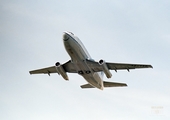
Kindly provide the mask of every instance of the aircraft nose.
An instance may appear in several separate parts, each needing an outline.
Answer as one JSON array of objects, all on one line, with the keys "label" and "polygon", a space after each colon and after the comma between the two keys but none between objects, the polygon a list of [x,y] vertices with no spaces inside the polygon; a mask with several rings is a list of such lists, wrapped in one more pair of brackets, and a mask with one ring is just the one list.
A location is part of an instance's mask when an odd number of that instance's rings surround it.
[{"label": "aircraft nose", "polygon": [[68,36],[67,33],[64,33],[63,36],[63,40],[66,41],[70,38]]}]

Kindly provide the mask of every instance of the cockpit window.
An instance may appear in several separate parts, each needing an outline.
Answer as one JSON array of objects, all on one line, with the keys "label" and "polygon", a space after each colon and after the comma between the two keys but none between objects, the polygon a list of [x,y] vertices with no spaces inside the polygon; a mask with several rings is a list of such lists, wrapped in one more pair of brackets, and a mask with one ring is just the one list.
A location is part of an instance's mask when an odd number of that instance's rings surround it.
[{"label": "cockpit window", "polygon": [[73,35],[74,35],[72,32],[68,32]]}]

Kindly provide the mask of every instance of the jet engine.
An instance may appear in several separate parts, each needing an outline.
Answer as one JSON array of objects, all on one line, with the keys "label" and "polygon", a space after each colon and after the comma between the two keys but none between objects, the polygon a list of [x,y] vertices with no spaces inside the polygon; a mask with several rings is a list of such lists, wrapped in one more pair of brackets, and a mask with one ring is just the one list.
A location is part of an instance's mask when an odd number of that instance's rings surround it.
[{"label": "jet engine", "polygon": [[59,75],[61,75],[65,80],[69,80],[69,79],[66,72],[63,67],[58,61],[55,65],[56,65],[56,69]]},{"label": "jet engine", "polygon": [[109,70],[107,65],[105,61],[101,59],[99,62],[99,63],[102,67],[103,70],[107,78],[111,78],[112,76],[111,72]]}]

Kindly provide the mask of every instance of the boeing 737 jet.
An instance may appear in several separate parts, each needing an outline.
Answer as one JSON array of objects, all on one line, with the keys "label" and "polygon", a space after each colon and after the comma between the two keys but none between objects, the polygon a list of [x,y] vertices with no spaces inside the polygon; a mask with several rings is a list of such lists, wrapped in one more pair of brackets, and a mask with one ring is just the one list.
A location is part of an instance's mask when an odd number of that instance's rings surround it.
[{"label": "boeing 737 jet", "polygon": [[47,74],[50,76],[51,73],[57,73],[62,76],[65,80],[69,80],[67,73],[77,73],[83,77],[87,82],[87,84],[81,86],[81,88],[97,88],[103,90],[105,86],[106,87],[117,87],[126,86],[128,85],[124,83],[110,82],[103,81],[103,75],[105,74],[107,78],[111,78],[112,76],[110,70],[114,70],[117,72],[118,70],[122,70],[124,69],[128,71],[131,69],[144,68],[152,68],[152,66],[151,65],[141,64],[136,64],[116,63],[112,63],[106,62],[103,60],[102,59],[97,62],[94,60],[93,60],[84,46],[77,36],[70,32],[64,32],[63,37],[63,41],[65,48],[71,59],[65,63],[64,64],[60,64],[60,62],[55,62],[57,63],[53,66],[45,68],[35,70],[28,72],[31,74]]}]

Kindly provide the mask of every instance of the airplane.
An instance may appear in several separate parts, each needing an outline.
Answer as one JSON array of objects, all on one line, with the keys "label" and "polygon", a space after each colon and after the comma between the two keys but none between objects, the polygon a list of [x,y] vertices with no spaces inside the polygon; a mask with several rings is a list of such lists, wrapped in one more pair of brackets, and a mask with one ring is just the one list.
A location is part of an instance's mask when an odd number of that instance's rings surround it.
[{"label": "airplane", "polygon": [[80,86],[82,88],[97,88],[103,91],[104,87],[120,87],[127,86],[127,84],[126,83],[122,83],[112,82],[103,81],[103,75],[105,74],[107,78],[111,78],[112,76],[112,72],[111,74],[110,70],[115,70],[116,72],[119,70],[127,70],[129,73],[130,69],[145,68],[154,68],[150,65],[142,64],[134,64],[118,63],[114,63],[104,62],[106,61],[102,59],[97,62],[93,59],[91,57],[83,44],[77,36],[76,36],[71,32],[66,31],[66,32],[63,33],[63,41],[65,48],[71,59],[62,65],[60,62],[56,62],[54,66],[49,67],[35,70],[29,71],[30,74],[47,74],[50,76],[51,73],[57,73],[62,76],[65,80],[69,80],[67,73],[77,73],[83,77],[87,82],[88,83]]}]

